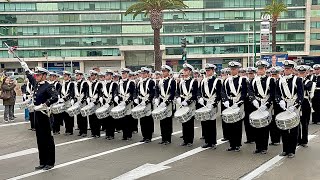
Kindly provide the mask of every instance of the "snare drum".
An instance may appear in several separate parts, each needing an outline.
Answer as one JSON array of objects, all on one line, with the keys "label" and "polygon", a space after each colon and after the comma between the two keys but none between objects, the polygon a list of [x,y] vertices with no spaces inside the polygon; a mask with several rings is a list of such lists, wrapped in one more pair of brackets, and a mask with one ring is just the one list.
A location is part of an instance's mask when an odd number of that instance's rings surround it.
[{"label": "snare drum", "polygon": [[81,108],[81,104],[79,103],[75,103],[73,106],[69,107],[66,111],[69,115],[70,117],[77,116],[79,113],[80,115]]},{"label": "snare drum", "polygon": [[102,119],[108,117],[110,112],[111,106],[108,104],[106,104],[96,110],[95,113],[98,119]]},{"label": "snare drum", "polygon": [[249,121],[251,126],[257,128],[262,128],[268,126],[271,122],[272,118],[270,112],[266,110],[263,111],[258,109],[259,110],[257,110],[253,112],[249,115]]},{"label": "snare drum", "polygon": [[23,101],[23,102],[18,104],[19,108],[22,109],[27,109],[30,104],[30,100],[25,100],[27,101]]},{"label": "snare drum", "polygon": [[134,119],[138,119],[142,118],[146,116],[146,111],[145,113],[146,106],[144,105],[138,105],[131,110],[131,114]]},{"label": "snare drum", "polygon": [[110,114],[114,119],[119,119],[125,117],[127,112],[126,111],[126,106],[121,105],[117,105],[117,106],[111,109]]},{"label": "snare drum", "polygon": [[214,110],[212,108],[210,109],[207,107],[203,107],[201,108],[196,110],[195,113],[195,119],[199,121],[202,121],[211,120],[214,115]]},{"label": "snare drum", "polygon": [[58,114],[63,112],[67,109],[66,108],[64,103],[58,103],[60,104],[55,104],[51,106],[51,112],[54,114]]},{"label": "snare drum", "polygon": [[299,125],[300,121],[300,116],[295,112],[284,111],[284,112],[279,113],[276,117],[276,124],[279,129],[284,130],[288,130],[294,128]]},{"label": "snare drum", "polygon": [[174,118],[181,123],[184,123],[190,120],[193,116],[194,115],[191,109],[192,108],[187,107],[183,107],[178,109],[177,110],[174,114]]},{"label": "snare drum", "polygon": [[96,107],[96,105],[94,103],[90,103],[87,105],[82,108],[81,108],[80,112],[83,117],[86,117],[91,115],[95,113]]},{"label": "snare drum", "polygon": [[240,108],[238,107],[230,107],[222,111],[222,120],[226,123],[233,123],[237,122],[241,120],[243,116],[243,112],[240,112]]},{"label": "snare drum", "polygon": [[32,103],[28,106],[28,110],[31,112],[34,112],[34,107],[36,106]]},{"label": "snare drum", "polygon": [[154,110],[152,112],[152,116],[154,120],[162,120],[166,118],[167,118],[168,112],[169,111],[167,107],[159,107],[161,106],[158,107]]}]

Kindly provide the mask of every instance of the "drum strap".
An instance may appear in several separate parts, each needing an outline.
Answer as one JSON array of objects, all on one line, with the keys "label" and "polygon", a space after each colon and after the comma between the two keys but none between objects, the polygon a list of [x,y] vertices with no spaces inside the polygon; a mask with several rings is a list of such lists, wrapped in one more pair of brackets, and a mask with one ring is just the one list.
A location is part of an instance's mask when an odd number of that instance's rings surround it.
[{"label": "drum strap", "polygon": [[[284,92],[284,93],[288,99],[293,99],[294,97],[295,92],[294,91],[295,86],[297,78],[297,76],[294,76],[292,83],[292,92],[291,94],[288,86],[288,84],[285,79],[286,78],[281,78],[279,82],[279,86],[281,90],[281,85],[282,85]],[[284,96],[283,99],[285,99]]]},{"label": "drum strap", "polygon": [[32,90],[33,88],[30,82],[28,82],[26,87],[26,91],[30,94],[34,94],[32,92],[34,91]]},{"label": "drum strap", "polygon": [[108,98],[111,98],[112,90],[114,83],[115,82],[110,82],[109,91],[107,91],[106,86],[107,84],[104,85],[103,88],[104,95]]},{"label": "drum strap", "polygon": [[191,94],[192,86],[193,88],[194,79],[192,79],[189,86],[189,90],[187,92],[187,88],[185,83],[184,80],[181,80],[180,85],[181,88],[183,93],[182,97],[186,99],[187,100],[189,100],[190,99],[192,95]]},{"label": "drum strap", "polygon": [[[235,95],[236,97],[236,101],[233,102],[237,102],[239,100],[240,96],[239,92],[240,92],[241,85],[242,79],[242,77],[239,77],[238,88],[236,92],[235,87],[233,81],[233,77],[229,77],[227,81],[225,83],[229,82],[230,89],[231,93]],[[233,98],[229,96],[229,99],[235,99]],[[225,87],[226,89],[226,86]]]},{"label": "drum strap", "polygon": [[128,90],[131,82],[131,80],[128,80],[126,87],[126,90],[124,91],[123,83],[122,79],[119,84],[120,88],[120,94],[123,98],[124,102],[125,101],[129,98],[130,94],[127,93]]},{"label": "drum strap", "polygon": [[143,85],[144,80],[140,80],[140,82],[138,84],[140,91],[141,94],[144,98],[147,94],[148,88],[150,80],[148,77],[145,88]]},{"label": "drum strap", "polygon": [[[69,81],[69,84],[68,82],[67,87],[66,86],[66,84],[67,82],[63,81],[63,83],[61,92],[65,97],[69,94],[66,93],[69,92],[69,88],[70,88],[71,81]],[[66,88],[67,88],[68,89],[64,89]]]},{"label": "drum strap", "polygon": [[261,95],[263,99],[267,98],[267,91],[268,93],[270,83],[271,77],[268,77],[267,80],[266,85],[266,89],[264,92],[261,82],[261,77],[257,76],[253,81],[253,84],[252,85],[254,90],[254,86],[256,83],[258,91],[260,95]]},{"label": "drum strap", "polygon": [[165,93],[164,86],[164,82],[163,84],[164,79],[161,79],[159,83],[161,94],[161,98],[165,101],[169,98],[168,94],[171,87],[172,78],[170,78],[168,84],[166,92]]},{"label": "drum strap", "polygon": [[216,96],[214,95],[213,97],[213,93],[216,88],[216,85],[218,81],[217,77],[216,79],[215,79],[210,93],[209,91],[208,80],[209,80],[208,78],[204,78],[201,83],[201,86],[204,86],[204,90],[209,99],[214,101],[214,100]]},{"label": "drum strap", "polygon": [[103,84],[101,85],[104,86],[104,82],[102,81],[97,81],[94,88],[93,94],[96,94],[97,88],[99,84]]}]

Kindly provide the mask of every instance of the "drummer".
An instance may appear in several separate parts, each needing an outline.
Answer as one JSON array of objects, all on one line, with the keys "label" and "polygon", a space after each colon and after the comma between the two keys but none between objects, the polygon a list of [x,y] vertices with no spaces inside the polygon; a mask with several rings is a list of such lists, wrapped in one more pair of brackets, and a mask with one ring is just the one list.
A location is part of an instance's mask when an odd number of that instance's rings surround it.
[{"label": "drummer", "polygon": [[[145,108],[150,109],[148,110],[152,111],[152,101],[154,97],[155,82],[150,78],[149,79],[149,74],[151,73],[150,69],[145,67],[141,67],[142,78],[137,85],[137,96],[135,100],[134,98],[134,103],[137,105],[145,106]],[[140,121],[141,130],[143,138],[140,142],[149,143],[151,142],[153,131],[154,133],[154,122],[152,117],[150,112],[150,114],[146,114],[146,116],[141,118]]]},{"label": "drummer", "polygon": [[174,79],[170,77],[171,72],[172,74],[172,69],[170,66],[166,65],[162,65],[161,68],[162,74],[163,76],[161,80],[160,78],[160,83],[156,85],[155,102],[155,106],[158,107],[166,107],[169,111],[169,113],[166,118],[160,121],[160,127],[162,139],[158,144],[162,144],[166,145],[171,144],[171,137],[173,129],[172,126],[173,102],[176,90],[176,83]]},{"label": "drummer", "polygon": [[200,147],[205,148],[211,148],[216,149],[216,142],[217,144],[216,138],[217,134],[216,125],[216,118],[217,114],[218,104],[221,98],[221,80],[213,76],[216,68],[216,66],[212,64],[207,63],[206,65],[205,63],[206,76],[202,81],[200,85],[200,88],[198,92],[200,96],[198,102],[202,107],[206,107],[212,110],[214,114],[212,118],[208,120],[204,121],[202,121],[203,133],[205,141],[205,144]]},{"label": "drummer", "polygon": [[315,88],[316,84],[308,79],[307,78],[307,72],[310,68],[310,66],[302,65],[298,66],[297,67],[298,75],[301,79],[302,78],[304,86],[304,99],[301,106],[302,114],[302,116],[300,118],[301,129],[299,130],[298,145],[302,146],[303,147],[307,147],[308,141],[308,128],[310,120],[311,110],[311,100],[313,99],[314,95]]},{"label": "drummer", "polygon": [[[118,84],[112,81],[113,71],[109,69],[106,70],[105,80],[105,84],[103,92],[104,98],[106,100],[105,103],[110,103],[108,104],[112,107],[114,107],[114,98],[117,92]],[[112,116],[108,116],[105,120],[106,120],[105,124],[106,138],[107,140],[111,140],[114,139],[114,135],[116,126],[116,122],[114,118]]]},{"label": "drummer", "polygon": [[[182,107],[189,107],[191,111],[192,110],[195,110],[195,106],[197,98],[198,84],[198,82],[194,79],[191,76],[194,69],[195,68],[191,65],[186,63],[183,66],[183,78],[181,79],[179,84],[177,88],[177,95],[178,93],[177,102],[177,111]],[[189,121],[182,123],[182,129],[183,143],[179,145],[183,146],[187,146],[190,147],[193,145],[194,135],[194,117],[192,117]]]},{"label": "drummer", "polygon": [[[54,119],[52,127],[53,133],[53,135],[57,135],[60,134],[60,126],[63,125],[63,114],[61,113],[57,114],[53,114],[53,119]],[[61,93],[61,89],[62,87],[59,81],[58,80],[59,74],[52,72],[50,72],[49,75],[49,83],[53,85],[58,93],[59,94]]]},{"label": "drummer", "polygon": [[[300,115],[300,107],[302,103],[304,98],[304,94],[303,85],[302,79],[294,75],[293,74],[293,69],[296,64],[294,61],[288,60],[284,60],[284,76],[278,80],[279,86],[276,86],[276,100],[284,111],[286,110],[291,113],[294,112],[298,115]],[[298,131],[299,127],[297,126],[291,129],[287,130],[281,130],[282,139],[283,145],[283,152],[279,156],[287,156],[292,159],[295,155],[295,152],[297,144],[298,136]]]},{"label": "drummer", "polygon": [[[224,108],[235,108],[239,107],[241,112],[245,111],[244,110],[243,104],[247,95],[247,83],[245,78],[239,76],[239,68],[241,68],[241,64],[240,63],[235,61],[231,61],[228,65],[230,68],[230,76],[224,81],[221,93]],[[239,152],[240,150],[242,135],[242,121],[244,117],[244,113],[242,119],[234,123],[225,123],[224,125],[227,131],[230,145],[230,148],[227,149],[227,151],[232,151]]]},{"label": "drummer", "polygon": [[[268,61],[262,60],[261,60],[256,62],[256,65],[258,69],[256,77],[250,81],[250,84],[248,90],[250,102],[252,103],[255,108],[255,110],[258,110],[262,112],[265,111],[269,111],[270,115],[271,115],[272,106],[274,97],[275,97],[275,81],[273,78],[269,77],[266,76],[266,69],[269,65]],[[263,154],[267,154],[269,135],[269,127],[267,124],[267,126],[259,128],[257,128],[253,127],[254,131],[256,147],[254,154],[260,153]],[[267,119],[263,119],[266,121],[267,121]]]},{"label": "drummer", "polygon": [[[81,104],[87,104],[86,100],[89,95],[89,82],[84,79],[83,74],[84,73],[79,70],[75,70],[76,79],[75,84],[75,93],[77,101],[80,101]],[[86,137],[87,135],[88,122],[87,117],[84,117],[80,114],[77,115],[77,120],[79,131],[78,137],[79,136]]]}]

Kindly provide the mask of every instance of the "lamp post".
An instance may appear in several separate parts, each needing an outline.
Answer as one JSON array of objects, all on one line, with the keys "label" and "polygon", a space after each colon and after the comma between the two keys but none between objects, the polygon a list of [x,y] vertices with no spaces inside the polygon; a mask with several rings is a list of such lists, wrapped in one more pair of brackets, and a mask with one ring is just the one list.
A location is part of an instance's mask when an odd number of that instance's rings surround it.
[{"label": "lamp post", "polygon": [[254,55],[253,63],[255,63],[256,57],[256,31],[255,27],[256,21],[256,2],[257,1],[253,0],[254,10],[254,20],[253,27],[253,31],[254,35],[253,33],[254,48],[254,53],[253,51]]},{"label": "lamp post", "polygon": [[62,57],[63,61],[63,68],[65,72],[65,57]]}]

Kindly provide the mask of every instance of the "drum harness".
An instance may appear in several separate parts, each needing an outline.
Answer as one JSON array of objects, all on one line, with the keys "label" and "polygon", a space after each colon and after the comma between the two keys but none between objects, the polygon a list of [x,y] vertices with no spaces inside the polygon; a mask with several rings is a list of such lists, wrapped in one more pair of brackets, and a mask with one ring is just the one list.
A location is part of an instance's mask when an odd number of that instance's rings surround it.
[{"label": "drum harness", "polygon": [[[185,101],[188,101],[192,96],[192,95],[191,91],[193,86],[194,80],[195,79],[192,79],[189,86],[189,90],[187,90],[185,82],[185,80],[181,80],[180,82],[180,86],[181,88],[179,89],[182,89],[183,94],[180,93],[180,97],[184,98]],[[195,106],[192,106],[190,107],[193,112],[195,110]],[[180,108],[183,106],[178,107]]]},{"label": "drum harness", "polygon": [[[148,95],[148,90],[149,84],[151,79],[149,77],[146,81],[146,84],[144,89],[143,82],[146,80],[142,79],[140,80],[138,84],[140,90],[140,94],[142,95],[138,95],[138,98],[141,99],[141,103],[140,103],[136,106],[141,106],[144,101],[145,103],[148,99],[150,95],[149,93]],[[146,112],[147,112],[151,114],[151,104],[150,104],[146,105],[145,113]]]},{"label": "drum harness", "polygon": [[164,80],[166,79],[162,79],[159,81],[160,91],[160,96],[163,101],[164,102],[168,100],[169,99],[169,95],[168,95],[170,87],[171,89],[171,84],[172,80],[170,77],[168,84],[168,86],[166,91],[165,93],[164,86]]},{"label": "drum harness", "polygon": [[241,83],[243,78],[241,77],[239,77],[238,88],[236,91],[233,81],[233,77],[229,77],[224,83],[225,83],[225,90],[227,93],[227,85],[226,87],[227,82],[229,82],[230,90],[230,91],[234,96],[235,94],[235,97],[229,96],[228,97],[229,100],[232,100],[232,103],[237,104],[241,103],[243,101],[239,101],[241,96],[240,91],[240,90],[242,86],[242,84]]},{"label": "drum harness", "polygon": [[[128,80],[127,85],[126,83],[126,88],[124,91],[123,85],[124,83],[122,79],[119,83],[119,89],[120,93],[119,96],[123,99],[122,102],[124,102],[128,100],[130,96],[130,91],[129,93],[127,92],[129,88],[131,82],[135,82],[131,80]],[[130,107],[131,105],[130,104],[126,106],[126,109],[127,113],[130,113],[131,107]]]},{"label": "drum harness", "polygon": [[[201,86],[200,87],[204,86],[204,91],[207,97],[208,97],[207,99],[204,95],[203,98],[207,103],[207,105],[210,104],[212,105],[214,102],[216,98],[216,92],[214,95],[213,92],[215,91],[217,82],[220,81],[217,78],[215,79],[213,84],[211,92],[209,92],[209,88],[208,83],[209,78],[204,78],[201,83]],[[205,106],[203,103],[202,106]]]},{"label": "drum harness", "polygon": [[[114,82],[110,81],[111,82],[107,81],[106,81],[105,85],[103,87],[103,93],[106,98],[105,100],[107,105],[108,104],[111,102],[112,96],[112,89],[114,85]],[[109,90],[109,92],[106,87],[107,83],[110,83]]]},{"label": "drum harness", "polygon": [[[292,92],[291,94],[288,86],[288,83],[286,82],[286,78],[284,78],[284,77],[279,80],[279,87],[281,92],[282,98],[283,99],[287,102],[287,107],[293,106],[294,105],[295,107],[294,102],[295,102],[297,98],[297,94],[295,94],[294,90],[296,86],[297,75],[293,77],[292,86]],[[283,90],[282,91],[281,84],[283,88]],[[284,97],[284,93],[285,95],[287,97]],[[289,103],[289,106],[288,105]]]},{"label": "drum harness", "polygon": [[[271,77],[268,77],[267,80],[266,85],[266,89],[264,92],[261,82],[261,77],[257,76],[256,79],[255,77],[252,83],[252,87],[254,88],[256,83],[257,87],[257,88],[259,95],[263,98],[261,98],[257,96],[255,96],[255,99],[259,100],[261,103],[261,105],[266,105],[265,106],[268,104],[267,100],[269,99],[270,95],[268,94],[267,93],[270,88],[269,86],[270,84]],[[263,106],[259,106],[261,107]]]}]

